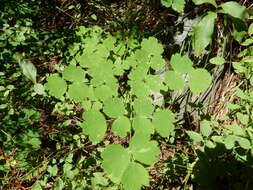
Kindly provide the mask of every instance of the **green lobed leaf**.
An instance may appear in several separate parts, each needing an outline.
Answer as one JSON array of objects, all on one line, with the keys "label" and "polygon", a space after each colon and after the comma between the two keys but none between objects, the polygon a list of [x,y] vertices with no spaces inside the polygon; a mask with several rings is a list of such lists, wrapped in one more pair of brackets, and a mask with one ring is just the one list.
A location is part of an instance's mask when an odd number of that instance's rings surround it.
[{"label": "green lobed leaf", "polygon": [[89,97],[89,88],[86,84],[82,83],[75,83],[71,85],[69,85],[68,93],[70,98],[73,100],[77,102],[81,102],[87,97]]},{"label": "green lobed leaf", "polygon": [[248,33],[250,36],[253,35],[253,23],[251,23],[248,29]]},{"label": "green lobed leaf", "polygon": [[168,8],[171,7],[172,3],[173,0],[161,0],[161,4],[166,7]]},{"label": "green lobed leaf", "polygon": [[211,41],[214,29],[215,20],[217,16],[217,14],[213,12],[208,12],[208,14],[202,18],[200,22],[196,25],[194,27],[193,36],[192,45],[195,51],[195,55],[198,57],[203,53],[204,49],[208,46]]},{"label": "green lobed leaf", "polygon": [[150,137],[150,135],[154,133],[154,127],[150,120],[144,117],[140,116],[135,116],[132,121],[132,126],[135,132],[135,134],[140,134],[144,136]]},{"label": "green lobed leaf", "polygon": [[203,137],[198,133],[193,131],[186,131],[187,135],[196,143],[201,142],[203,141]]},{"label": "green lobed leaf", "polygon": [[184,10],[185,4],[185,0],[173,0],[172,4],[172,8],[176,11],[180,13],[182,13]]},{"label": "green lobed leaf", "polygon": [[152,122],[155,127],[155,129],[158,133],[160,135],[163,137],[169,137],[174,131],[175,125],[174,127],[173,121],[174,123],[174,117],[173,113],[169,110],[160,110],[155,112],[153,118],[153,122]]},{"label": "green lobed leaf", "polygon": [[174,71],[168,71],[164,74],[165,82],[169,87],[171,90],[175,90],[176,91],[182,89],[184,86],[184,81],[181,75],[178,73]]},{"label": "green lobed leaf", "polygon": [[97,99],[101,100],[103,102],[108,99],[111,98],[112,98],[113,95],[116,95],[114,91],[107,85],[100,85],[102,86],[98,86],[94,89],[94,93]]},{"label": "green lobed leaf", "polygon": [[211,76],[207,70],[203,69],[195,69],[189,73],[189,85],[190,89],[193,93],[197,93],[201,92],[210,86],[211,82]]},{"label": "green lobed leaf", "polygon": [[249,17],[249,14],[247,12],[245,7],[238,3],[233,1],[228,1],[230,2],[223,3],[221,6],[225,13],[228,14],[233,17],[243,20]]},{"label": "green lobed leaf", "polygon": [[112,118],[117,118],[125,114],[126,110],[125,111],[123,100],[119,98],[111,98],[107,99],[104,103],[104,105],[103,110],[105,114]]},{"label": "green lobed leaf", "polygon": [[151,100],[147,98],[144,99],[140,98],[136,98],[138,99],[134,100],[133,107],[136,114],[141,115],[150,115],[152,114],[154,110],[154,106],[152,104]]},{"label": "green lobed leaf", "polygon": [[240,146],[241,148],[242,146],[242,148],[247,150],[252,148],[250,141],[246,138],[241,137],[237,137],[236,139]]},{"label": "green lobed leaf", "polygon": [[89,136],[89,140],[94,144],[96,144],[100,142],[104,137],[107,127],[105,118],[104,117],[99,111],[92,109],[83,113],[83,118],[85,121],[83,124],[83,132]]},{"label": "green lobed leaf", "polygon": [[124,137],[128,135],[127,134],[130,130],[131,129],[131,125],[130,121],[127,117],[123,116],[121,116],[115,120],[112,125],[112,130],[115,134],[116,135],[120,137]]},{"label": "green lobed leaf", "polygon": [[245,136],[245,132],[244,129],[237,125],[225,125],[225,129],[229,130],[230,131],[235,135],[240,136]]},{"label": "green lobed leaf", "polygon": [[214,5],[216,8],[217,6],[217,5],[215,1],[216,0],[193,0],[193,1],[196,5],[205,4],[203,3],[208,3]]},{"label": "green lobed leaf", "polygon": [[84,80],[85,75],[85,71],[80,67],[72,65],[68,65],[70,66],[65,67],[63,73],[63,78],[66,80],[73,82],[83,82]]},{"label": "green lobed leaf", "polygon": [[221,65],[225,63],[226,62],[224,58],[222,57],[214,57],[210,59],[210,63],[217,65]]},{"label": "green lobed leaf", "polygon": [[226,149],[232,149],[234,146],[235,142],[237,138],[237,137],[233,135],[229,135],[224,138],[224,142]]},{"label": "green lobed leaf", "polygon": [[124,189],[129,190],[140,190],[142,186],[148,186],[149,184],[149,175],[146,169],[140,164],[133,162],[131,162],[128,166],[124,173],[122,177],[122,182]]},{"label": "green lobed leaf", "polygon": [[146,50],[145,51],[149,53],[147,54],[154,55],[158,55],[163,53],[163,46],[159,43],[157,39],[153,37],[149,37],[148,39],[143,39],[142,44],[141,42],[141,46],[142,50]]},{"label": "green lobed leaf", "polygon": [[240,122],[245,126],[247,126],[249,122],[249,115],[240,113],[239,111],[236,115],[237,116],[237,120],[238,118]]},{"label": "green lobed leaf", "polygon": [[173,54],[171,58],[171,65],[174,70],[179,73],[187,73],[193,70],[193,64],[189,57],[187,56],[181,56],[180,54],[176,53],[177,54]]},{"label": "green lobed leaf", "polygon": [[35,84],[36,84],[36,80],[37,70],[35,66],[31,63],[31,61],[23,59],[24,60],[19,61],[19,64],[21,68],[24,75],[28,78]]},{"label": "green lobed leaf", "polygon": [[202,120],[204,121],[201,121],[200,126],[200,132],[203,134],[201,135],[208,136],[212,133],[212,129],[210,125],[210,122],[206,120]]},{"label": "green lobed leaf", "polygon": [[132,138],[129,146],[130,150],[134,157],[134,159],[144,164],[148,165],[152,165],[158,161],[158,156],[160,152],[160,150],[158,147],[158,143],[155,141],[151,141],[148,139],[150,138],[143,135],[137,134],[137,135],[135,134]]},{"label": "green lobed leaf", "polygon": [[61,98],[63,96],[67,89],[67,85],[64,79],[63,79],[57,74],[50,74],[47,78],[47,84],[46,82],[45,87],[48,91],[49,89],[49,94],[57,98]]},{"label": "green lobed leaf", "polygon": [[107,174],[108,174],[110,179],[115,183],[119,183],[124,180],[127,181],[129,180],[127,179],[122,179],[123,173],[125,176],[125,170],[129,167],[130,159],[130,155],[129,155],[127,150],[122,147],[121,145],[115,144],[114,145],[110,145],[105,148],[101,155],[103,160],[102,165],[102,167]]}]

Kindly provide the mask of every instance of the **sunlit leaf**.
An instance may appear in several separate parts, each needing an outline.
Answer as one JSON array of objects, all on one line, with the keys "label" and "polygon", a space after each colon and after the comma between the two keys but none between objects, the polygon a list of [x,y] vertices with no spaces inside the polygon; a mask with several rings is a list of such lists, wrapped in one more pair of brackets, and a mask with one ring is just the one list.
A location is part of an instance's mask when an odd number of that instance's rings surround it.
[{"label": "sunlit leaf", "polygon": [[158,160],[158,154],[160,153],[160,149],[158,147],[158,143],[155,141],[150,141],[146,136],[140,135],[139,134],[133,136],[130,143],[130,150],[133,155],[135,160],[139,160],[138,161],[143,163],[144,164],[151,165],[157,162]]},{"label": "sunlit leaf", "polygon": [[128,166],[124,172],[124,173],[122,177],[122,181],[124,189],[129,190],[140,190],[142,186],[148,186],[149,184],[149,175],[146,169],[141,165],[137,163],[133,162],[131,162]]},{"label": "sunlit leaf", "polygon": [[31,62],[31,61],[23,59],[23,60],[20,61],[19,64],[21,68],[24,75],[28,78],[35,84],[36,82],[37,69],[36,68]]},{"label": "sunlit leaf", "polygon": [[67,89],[67,85],[64,79],[63,79],[57,74],[52,74],[47,77],[47,84],[46,82],[45,87],[48,91],[49,89],[49,94],[57,98],[61,98],[63,96]]},{"label": "sunlit leaf", "polygon": [[72,65],[70,65],[66,67],[63,72],[63,78],[69,81],[74,82],[83,82],[84,80],[85,71],[80,67]]},{"label": "sunlit leaf", "polygon": [[189,75],[189,86],[191,91],[195,93],[197,93],[201,92],[210,86],[211,82],[211,76],[207,70],[203,69],[197,69],[195,70],[190,72]]},{"label": "sunlit leaf", "polygon": [[123,103],[122,99],[118,98],[111,98],[107,99],[104,103],[104,105],[103,110],[105,114],[112,118],[118,118],[120,116],[124,115],[126,111],[124,107],[124,103]]},{"label": "sunlit leaf", "polygon": [[83,129],[84,133],[88,135],[90,140],[93,144],[97,144],[98,143],[103,139],[107,128],[106,121],[104,117],[99,111],[92,109],[83,113],[83,119],[85,120],[83,124],[84,128]]},{"label": "sunlit leaf", "polygon": [[155,127],[155,129],[158,133],[160,135],[163,137],[169,137],[174,130],[175,127],[173,123],[174,121],[174,117],[173,113],[169,110],[160,110],[155,112],[153,118],[153,124]]},{"label": "sunlit leaf", "polygon": [[233,1],[229,1],[229,2],[224,3],[220,6],[223,8],[224,12],[230,15],[230,16],[244,20],[244,19],[248,18],[249,14],[247,13],[246,8],[237,2]]},{"label": "sunlit leaf", "polygon": [[[122,147],[123,146],[119,145],[114,144],[116,145],[111,145],[106,147],[104,151],[103,151],[101,155],[103,159],[102,166],[102,167],[104,170],[109,176],[111,180],[115,183],[120,183],[122,179],[122,176],[125,171],[129,165],[130,161],[130,155],[129,155],[127,150]],[[126,179],[125,179],[126,181],[128,180]]]},{"label": "sunlit leaf", "polygon": [[208,46],[211,41],[214,29],[215,20],[217,16],[217,14],[213,12],[208,12],[208,14],[202,18],[200,22],[196,25],[194,27],[193,37],[192,44],[194,48],[195,54],[197,57],[201,55],[206,47]]},{"label": "sunlit leaf", "polygon": [[126,117],[122,116],[118,118],[113,122],[112,126],[112,130],[115,134],[116,135],[120,137],[124,137],[128,135],[127,134],[130,130],[131,129],[131,125],[130,120]]},{"label": "sunlit leaf", "polygon": [[216,0],[193,0],[193,2],[197,5],[203,4],[204,3],[208,3],[214,5],[216,8],[217,6],[217,5],[215,1]]}]

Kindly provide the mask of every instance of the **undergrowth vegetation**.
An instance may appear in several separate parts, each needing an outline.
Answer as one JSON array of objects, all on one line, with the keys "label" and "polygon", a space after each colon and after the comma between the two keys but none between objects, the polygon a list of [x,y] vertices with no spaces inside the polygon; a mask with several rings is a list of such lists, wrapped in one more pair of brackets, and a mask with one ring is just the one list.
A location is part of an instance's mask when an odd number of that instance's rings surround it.
[{"label": "undergrowth vegetation", "polygon": [[18,2],[3,0],[0,10],[0,169],[0,188],[29,190],[52,189],[58,190],[65,189],[81,190],[88,189],[129,190],[152,189],[252,189],[253,185],[253,26],[253,5],[251,1],[183,0],[90,1],[34,1],[22,0]]}]

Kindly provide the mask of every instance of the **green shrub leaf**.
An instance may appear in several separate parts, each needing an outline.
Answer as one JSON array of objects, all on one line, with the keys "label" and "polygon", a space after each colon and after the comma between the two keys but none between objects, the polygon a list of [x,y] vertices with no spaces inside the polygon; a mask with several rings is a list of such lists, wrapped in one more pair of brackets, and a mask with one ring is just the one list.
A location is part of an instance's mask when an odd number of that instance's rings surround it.
[{"label": "green shrub leaf", "polygon": [[143,185],[146,186],[150,185],[149,184],[149,175],[145,168],[141,165],[137,163],[131,162],[128,166],[124,173],[122,177],[122,181],[124,189],[129,190],[140,190]]},{"label": "green shrub leaf", "polygon": [[172,5],[172,1],[174,0],[161,0],[161,4],[166,7],[168,8]]},{"label": "green shrub leaf", "polygon": [[165,82],[169,87],[172,90],[179,90],[183,88],[184,86],[184,81],[181,75],[178,73],[174,71],[168,71],[164,74]]},{"label": "green shrub leaf", "polygon": [[210,86],[211,82],[211,76],[208,71],[207,71],[204,69],[197,69],[195,70],[190,72],[189,75],[189,85],[190,89],[193,93],[197,93],[201,92]]},{"label": "green shrub leaf", "polygon": [[75,65],[70,65],[66,67],[63,72],[63,78],[69,81],[74,82],[83,82],[84,80],[85,72],[81,67],[73,66]]},{"label": "green shrub leaf", "polygon": [[160,153],[160,149],[158,147],[158,143],[155,141],[149,141],[149,140],[146,136],[140,135],[134,135],[130,143],[130,150],[134,157],[134,159],[144,164],[151,165],[157,162],[158,160],[158,154]]},{"label": "green shrub leaf", "polygon": [[147,116],[152,114],[154,109],[154,105],[153,107],[151,100],[147,98],[144,99],[138,98],[134,101],[133,107],[136,114],[141,115],[147,115]]},{"label": "green shrub leaf", "polygon": [[70,98],[73,100],[77,102],[81,102],[87,97],[89,97],[89,88],[86,84],[82,83],[75,83],[71,85],[69,85],[68,93]]},{"label": "green shrub leaf", "polygon": [[185,4],[185,0],[173,0],[172,7],[174,10],[180,13],[182,13],[184,10]]},{"label": "green shrub leaf", "polygon": [[211,134],[212,130],[212,129],[209,122],[207,120],[203,120],[200,124],[200,132],[203,134],[201,135],[208,136]]},{"label": "green shrub leaf", "polygon": [[67,85],[64,79],[63,79],[57,74],[52,74],[47,77],[47,84],[46,82],[45,87],[48,91],[49,89],[49,94],[57,98],[61,98],[63,96],[67,89]]},{"label": "green shrub leaf", "polygon": [[186,131],[187,135],[196,143],[201,142],[203,141],[203,137],[198,133],[193,131]]},{"label": "green shrub leaf", "polygon": [[210,59],[210,63],[217,65],[221,65],[225,63],[226,62],[224,58],[222,57],[212,57],[214,58]]},{"label": "green shrub leaf", "polygon": [[216,8],[217,6],[217,5],[215,1],[216,0],[193,0],[193,2],[197,5],[203,4],[204,3],[208,3],[214,5]]},{"label": "green shrub leaf", "polygon": [[233,1],[228,1],[230,2],[223,3],[221,6],[225,13],[226,13],[233,17],[243,20],[249,17],[248,12],[247,14],[246,8],[238,3]]},{"label": "green shrub leaf", "polygon": [[121,116],[115,120],[112,125],[112,130],[115,134],[116,135],[120,137],[125,137],[130,130],[131,129],[131,125],[130,121],[127,117],[123,116]]},{"label": "green shrub leaf", "polygon": [[20,61],[19,60],[19,64],[21,68],[24,75],[28,78],[35,84],[36,84],[36,80],[37,70],[35,66],[30,62],[32,61],[26,60],[25,59]]},{"label": "green shrub leaf", "polygon": [[105,114],[112,118],[117,118],[125,114],[126,111],[124,107],[124,103],[123,103],[122,99],[118,98],[111,98],[107,99],[104,103],[104,105],[103,110]]},{"label": "green shrub leaf", "polygon": [[193,70],[193,64],[189,57],[187,56],[181,56],[180,54],[176,53],[177,54],[173,54],[171,60],[171,65],[174,70],[179,73],[187,73]]},{"label": "green shrub leaf", "polygon": [[[130,160],[130,155],[129,155],[127,150],[122,147],[121,145],[118,145],[114,144],[116,145],[111,145],[106,147],[102,153],[101,155],[103,159],[102,166],[102,167],[104,170],[109,176],[111,180],[115,183],[120,183],[122,178],[122,176],[125,171],[129,166]],[[125,181],[128,181],[128,179],[125,179]],[[130,178],[130,182],[132,182]],[[126,178],[125,176],[123,179],[123,181],[125,177]]]},{"label": "green shrub leaf", "polygon": [[173,121],[174,123],[174,117],[173,113],[169,110],[159,110],[154,113],[153,120],[153,124],[155,127],[155,129],[158,133],[160,135],[163,137],[169,137],[172,133],[173,132],[175,127],[174,126]]},{"label": "green shrub leaf", "polygon": [[83,123],[84,129],[83,127],[84,133],[88,135],[90,140],[93,144],[96,144],[100,142],[103,138],[105,134],[107,128],[106,121],[104,117],[99,111],[92,109],[83,113],[83,119],[86,121]]},{"label": "green shrub leaf", "polygon": [[196,25],[194,26],[194,30],[192,44],[194,48],[195,52],[195,54],[197,57],[201,55],[202,54],[204,49],[208,46],[211,41],[214,29],[215,20],[217,16],[217,14],[213,12],[208,12],[208,14],[202,18],[200,22]]},{"label": "green shrub leaf", "polygon": [[132,126],[135,132],[135,134],[141,134],[141,135],[149,137],[150,135],[154,133],[154,127],[150,120],[141,116],[137,116],[133,118],[132,122]]}]

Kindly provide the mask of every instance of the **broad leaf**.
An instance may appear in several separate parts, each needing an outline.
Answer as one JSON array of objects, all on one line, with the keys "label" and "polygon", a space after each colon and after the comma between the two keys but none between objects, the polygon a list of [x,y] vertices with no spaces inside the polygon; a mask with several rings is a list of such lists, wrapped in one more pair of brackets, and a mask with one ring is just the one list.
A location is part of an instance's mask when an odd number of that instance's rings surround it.
[{"label": "broad leaf", "polygon": [[132,126],[135,132],[135,134],[141,134],[141,135],[149,137],[150,135],[154,133],[154,127],[150,120],[141,116],[137,116],[133,118],[132,122]]},{"label": "broad leaf", "polygon": [[173,123],[174,121],[174,117],[173,113],[169,110],[162,110],[155,112],[155,113],[153,117],[153,124],[155,127],[155,129],[158,133],[160,135],[163,137],[168,137],[174,132],[174,128],[175,128]]},{"label": "broad leaf", "polygon": [[160,152],[160,150],[158,147],[158,143],[155,141],[149,141],[149,138],[145,137],[147,136],[139,135],[134,135],[130,143],[130,150],[134,157],[134,159],[144,164],[151,165],[157,162],[158,160],[158,156]]},{"label": "broad leaf", "polygon": [[[103,160],[102,165],[102,167],[104,170],[109,176],[111,180],[115,183],[120,183],[122,179],[122,176],[125,171],[129,166],[130,160],[130,155],[129,155],[127,150],[125,149],[120,145],[118,145],[114,144],[114,145],[107,146],[101,155]],[[126,181],[128,180],[126,179],[125,179]]]},{"label": "broad leaf", "polygon": [[193,71],[193,64],[189,57],[187,56],[181,56],[181,55],[177,53],[173,55],[172,56],[171,61],[171,65],[173,69],[177,72],[182,73],[187,73],[191,71],[192,69]]},{"label": "broad leaf", "polygon": [[178,73],[174,71],[167,71],[164,75],[165,79],[165,83],[168,85],[171,90],[176,90],[174,91],[182,89],[184,86],[184,81],[181,75]]},{"label": "broad leaf", "polygon": [[128,166],[124,173],[122,177],[122,182],[124,189],[129,190],[140,190],[143,185],[146,186],[150,185],[149,184],[149,175],[146,169],[141,165],[137,163],[133,162],[131,162]]},{"label": "broad leaf", "polygon": [[230,2],[223,3],[221,6],[225,13],[226,13],[233,17],[238,18],[242,20],[243,20],[249,17],[249,14],[247,12],[245,7],[238,3],[233,1],[228,1]]},{"label": "broad leaf", "polygon": [[75,65],[70,65],[66,67],[63,72],[63,78],[69,81],[74,82],[83,82],[84,80],[85,72],[81,67],[73,66]]},{"label": "broad leaf", "polygon": [[241,137],[237,137],[236,139],[238,143],[242,148],[248,150],[246,149],[251,149],[252,147],[250,141],[246,138]]},{"label": "broad leaf", "polygon": [[195,70],[190,72],[189,75],[189,84],[190,90],[194,93],[199,93],[201,92],[210,86],[211,82],[211,76],[208,71],[207,71],[204,69],[197,69]]},{"label": "broad leaf", "polygon": [[201,135],[208,136],[211,134],[212,130],[212,129],[209,122],[206,120],[202,121],[201,120],[200,127],[200,132],[203,134]]},{"label": "broad leaf", "polygon": [[194,26],[194,30],[192,44],[194,48],[195,52],[195,54],[197,57],[201,55],[202,54],[204,49],[208,46],[211,41],[214,29],[215,20],[217,16],[217,14],[213,12],[209,12],[206,16],[201,19],[201,20],[198,24]]},{"label": "broad leaf", "polygon": [[161,4],[166,7],[168,8],[172,5],[172,1],[174,0],[161,0]]},{"label": "broad leaf", "polygon": [[212,57],[214,58],[210,59],[210,63],[217,65],[221,65],[225,63],[226,62],[224,58],[222,57]]},{"label": "broad leaf", "polygon": [[118,118],[113,122],[112,126],[112,130],[115,134],[116,135],[120,137],[124,137],[128,135],[127,134],[130,130],[131,129],[131,125],[130,121],[127,117],[123,116],[122,116]]},{"label": "broad leaf", "polygon": [[214,5],[216,8],[217,6],[217,5],[215,1],[216,0],[193,0],[193,2],[197,5],[203,4],[204,3],[208,3]]},{"label": "broad leaf", "polygon": [[187,135],[196,143],[203,141],[203,137],[198,133],[193,131],[186,131]]},{"label": "broad leaf", "polygon": [[153,37],[149,37],[148,39],[143,39],[142,43],[141,44],[142,49],[146,51],[146,53],[147,51],[149,55],[158,55],[163,53],[163,46],[159,43],[157,39]]},{"label": "broad leaf", "polygon": [[112,118],[118,118],[120,116],[124,115],[126,111],[124,107],[124,103],[123,103],[122,99],[118,98],[111,98],[107,99],[104,103],[104,105],[103,110],[105,114]]},{"label": "broad leaf", "polygon": [[147,98],[145,99],[137,98],[134,102],[133,107],[136,114],[141,115],[151,115],[153,113],[154,107],[152,104],[151,100]]},{"label": "broad leaf", "polygon": [[251,23],[248,29],[248,33],[249,35],[253,35],[253,23]]},{"label": "broad leaf", "polygon": [[182,13],[184,10],[185,4],[185,0],[173,0],[172,7],[174,10],[180,13]]},{"label": "broad leaf", "polygon": [[68,93],[70,98],[77,102],[81,102],[82,101],[87,97],[89,97],[89,88],[86,84],[82,83],[75,83],[71,85],[69,85]]},{"label": "broad leaf", "polygon": [[36,80],[37,70],[35,66],[30,62],[32,61],[27,60],[23,59],[25,60],[21,60],[19,63],[20,66],[24,75],[28,78],[35,84],[36,84]]},{"label": "broad leaf", "polygon": [[49,89],[49,94],[57,98],[61,98],[63,96],[67,89],[67,85],[64,79],[63,79],[57,74],[52,74],[47,77],[47,84],[46,82],[45,87],[48,91]]},{"label": "broad leaf", "polygon": [[111,98],[114,94],[115,96],[115,94],[111,88],[109,86],[105,85],[100,85],[102,86],[99,86],[94,89],[94,93],[96,97],[97,98],[103,102],[109,98]]},{"label": "broad leaf", "polygon": [[84,133],[88,135],[90,140],[93,144],[97,144],[98,143],[103,139],[107,128],[106,121],[104,117],[99,111],[91,109],[83,113],[83,118],[85,121],[83,124],[84,128],[83,129]]}]

